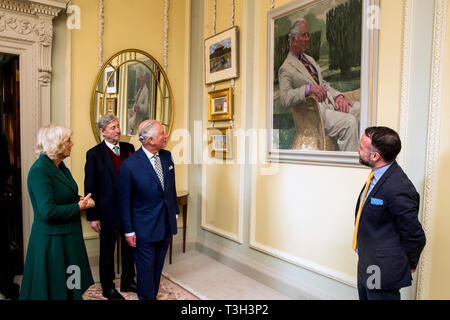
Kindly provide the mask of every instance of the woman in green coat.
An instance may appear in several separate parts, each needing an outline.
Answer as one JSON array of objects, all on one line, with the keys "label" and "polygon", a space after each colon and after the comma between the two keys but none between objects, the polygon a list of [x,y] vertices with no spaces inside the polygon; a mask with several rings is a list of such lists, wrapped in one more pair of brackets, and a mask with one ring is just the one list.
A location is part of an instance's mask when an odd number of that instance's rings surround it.
[{"label": "woman in green coat", "polygon": [[80,212],[95,205],[94,201],[90,198],[90,194],[85,197],[78,196],[78,187],[70,172],[62,161],[70,155],[73,144],[71,137],[72,133],[70,129],[56,125],[49,125],[39,130],[37,140],[37,152],[41,154],[30,169],[27,180],[29,193],[34,213],[34,220],[28,246],[19,300],[47,300],[51,299],[66,300],[81,300],[84,292],[94,283],[83,238],[81,225]]}]

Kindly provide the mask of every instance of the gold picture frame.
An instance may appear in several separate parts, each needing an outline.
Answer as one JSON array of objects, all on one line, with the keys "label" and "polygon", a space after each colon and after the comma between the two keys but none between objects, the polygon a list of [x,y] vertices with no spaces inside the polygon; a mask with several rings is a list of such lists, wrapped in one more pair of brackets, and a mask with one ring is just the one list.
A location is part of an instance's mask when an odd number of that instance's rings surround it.
[{"label": "gold picture frame", "polygon": [[238,59],[239,49],[238,27],[234,26],[222,32],[205,39],[204,43],[205,65],[205,83],[209,84],[218,82],[239,77],[239,63]]},{"label": "gold picture frame", "polygon": [[233,159],[233,132],[231,127],[224,127],[222,128],[208,128],[207,130],[208,144],[209,156],[221,159]]},{"label": "gold picture frame", "polygon": [[99,105],[100,115],[109,114],[117,115],[117,98],[113,97],[114,98],[106,98],[106,103],[105,105],[103,101],[103,97],[99,97]]},{"label": "gold picture frame", "polygon": [[208,120],[210,121],[233,120],[233,101],[232,88],[228,88],[225,89],[208,92],[209,100]]},{"label": "gold picture frame", "polygon": [[108,98],[106,99],[105,114],[109,114],[116,115],[117,113],[117,98]]}]

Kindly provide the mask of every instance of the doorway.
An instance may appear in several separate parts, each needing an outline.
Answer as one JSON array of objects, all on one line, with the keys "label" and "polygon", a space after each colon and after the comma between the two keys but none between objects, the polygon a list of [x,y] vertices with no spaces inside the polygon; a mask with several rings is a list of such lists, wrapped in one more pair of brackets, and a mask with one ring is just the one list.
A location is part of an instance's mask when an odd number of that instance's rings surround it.
[{"label": "doorway", "polygon": [[12,259],[8,264],[10,272],[14,272],[14,275],[21,275],[23,271],[24,252],[23,239],[22,193],[21,156],[20,99],[20,89],[19,55],[0,53],[0,133],[6,138],[7,152],[12,169],[7,175],[6,181],[2,181],[2,224],[2,230],[7,230],[7,236]]}]

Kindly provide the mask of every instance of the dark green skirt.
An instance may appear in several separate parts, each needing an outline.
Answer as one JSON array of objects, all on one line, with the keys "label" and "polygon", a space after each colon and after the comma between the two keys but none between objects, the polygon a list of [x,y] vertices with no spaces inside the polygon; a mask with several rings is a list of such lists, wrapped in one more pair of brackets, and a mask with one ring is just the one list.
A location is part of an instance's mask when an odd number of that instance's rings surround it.
[{"label": "dark green skirt", "polygon": [[65,235],[46,235],[39,231],[40,228],[33,225],[28,246],[19,300],[82,300],[82,294],[94,283],[87,255],[82,233],[81,225],[81,221],[71,222],[72,233]]}]

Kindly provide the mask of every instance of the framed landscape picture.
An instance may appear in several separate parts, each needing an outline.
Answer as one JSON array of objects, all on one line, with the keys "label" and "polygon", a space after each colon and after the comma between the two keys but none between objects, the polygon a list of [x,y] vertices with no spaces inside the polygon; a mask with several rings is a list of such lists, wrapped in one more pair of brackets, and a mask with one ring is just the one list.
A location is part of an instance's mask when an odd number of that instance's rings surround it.
[{"label": "framed landscape picture", "polygon": [[210,37],[205,40],[205,72],[206,70],[205,80],[206,84],[213,83],[230,79],[237,78],[239,73],[238,56],[238,27],[236,26]]},{"label": "framed landscape picture", "polygon": [[213,157],[221,159],[232,159],[233,155],[233,139],[232,128],[228,127],[221,128],[208,128],[208,141],[209,153],[210,157]]},{"label": "framed landscape picture", "polygon": [[209,99],[208,121],[232,120],[233,116],[233,106],[232,91],[231,87],[226,89],[213,91],[208,93]]}]

